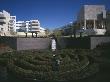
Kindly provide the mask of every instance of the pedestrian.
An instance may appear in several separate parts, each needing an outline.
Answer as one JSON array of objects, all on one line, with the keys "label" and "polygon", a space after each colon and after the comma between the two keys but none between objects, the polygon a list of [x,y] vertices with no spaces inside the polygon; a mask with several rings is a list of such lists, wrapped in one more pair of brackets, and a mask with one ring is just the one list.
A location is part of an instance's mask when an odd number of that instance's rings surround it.
[{"label": "pedestrian", "polygon": [[51,44],[51,48],[54,53],[56,50],[56,39],[54,35],[52,37]]}]

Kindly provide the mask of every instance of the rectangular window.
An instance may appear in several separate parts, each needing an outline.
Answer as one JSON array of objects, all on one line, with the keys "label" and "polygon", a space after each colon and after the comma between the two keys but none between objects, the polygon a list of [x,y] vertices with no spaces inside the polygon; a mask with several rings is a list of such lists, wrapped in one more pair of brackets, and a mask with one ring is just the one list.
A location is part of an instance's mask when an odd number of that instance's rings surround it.
[{"label": "rectangular window", "polygon": [[1,28],[1,31],[3,31],[3,28]]},{"label": "rectangular window", "polygon": [[6,19],[6,17],[0,17],[0,19]]}]

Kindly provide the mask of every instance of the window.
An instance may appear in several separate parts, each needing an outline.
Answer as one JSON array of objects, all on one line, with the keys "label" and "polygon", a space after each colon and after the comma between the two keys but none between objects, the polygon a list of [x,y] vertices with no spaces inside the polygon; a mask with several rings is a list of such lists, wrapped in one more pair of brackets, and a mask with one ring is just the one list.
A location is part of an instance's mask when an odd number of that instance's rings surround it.
[{"label": "window", "polygon": [[1,28],[1,31],[3,31],[3,28]]},{"label": "window", "polygon": [[6,22],[0,22],[0,25],[6,24]]},{"label": "window", "polygon": [[6,17],[0,17],[0,19],[6,19]]},{"label": "window", "polygon": [[12,19],[15,19],[15,17],[12,17]]},{"label": "window", "polygon": [[40,26],[37,24],[32,24],[32,26]]}]

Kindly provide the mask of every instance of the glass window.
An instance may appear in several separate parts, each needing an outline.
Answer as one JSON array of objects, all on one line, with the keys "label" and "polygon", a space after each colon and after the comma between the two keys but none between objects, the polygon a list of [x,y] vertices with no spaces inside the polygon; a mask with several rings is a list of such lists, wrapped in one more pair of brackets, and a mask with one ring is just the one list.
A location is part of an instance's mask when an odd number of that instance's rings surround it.
[{"label": "glass window", "polygon": [[6,19],[6,17],[0,17],[0,19]]}]

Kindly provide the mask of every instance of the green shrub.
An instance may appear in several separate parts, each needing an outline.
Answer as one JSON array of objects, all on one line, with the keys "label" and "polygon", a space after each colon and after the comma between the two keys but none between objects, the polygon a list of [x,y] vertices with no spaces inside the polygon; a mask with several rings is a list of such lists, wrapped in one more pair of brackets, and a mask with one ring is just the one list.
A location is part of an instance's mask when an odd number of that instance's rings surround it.
[{"label": "green shrub", "polygon": [[[57,53],[56,51],[57,55],[55,58],[55,60],[59,59],[61,61],[58,68],[60,69],[57,71],[53,71],[54,63],[55,65],[54,61],[52,61],[54,57],[52,56],[52,52],[50,51],[34,51],[36,50],[28,51],[16,51],[9,53],[5,53],[1,55],[0,56],[0,64],[6,65],[9,71],[16,76],[20,78],[27,78],[41,80],[71,80],[84,78],[90,76],[92,74],[96,73],[97,71],[98,66],[93,63],[95,62],[91,62],[90,59],[94,58],[98,55],[101,53],[98,53],[97,55],[97,51],[92,50],[80,49],[62,49],[64,50],[59,50]],[[89,62],[90,62],[89,65],[85,65]]]},{"label": "green shrub", "polygon": [[0,58],[0,65],[3,66],[7,66],[8,60],[8,58]]}]

